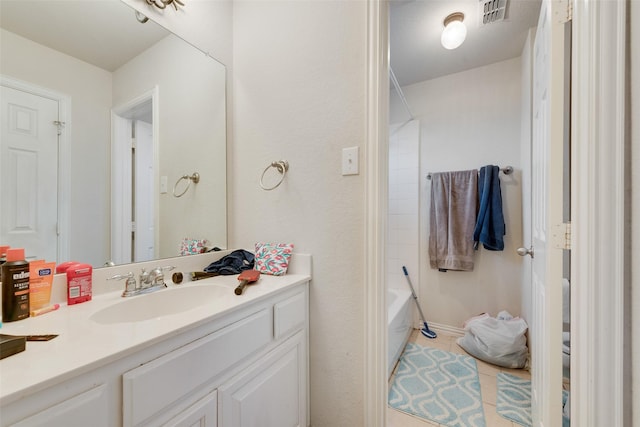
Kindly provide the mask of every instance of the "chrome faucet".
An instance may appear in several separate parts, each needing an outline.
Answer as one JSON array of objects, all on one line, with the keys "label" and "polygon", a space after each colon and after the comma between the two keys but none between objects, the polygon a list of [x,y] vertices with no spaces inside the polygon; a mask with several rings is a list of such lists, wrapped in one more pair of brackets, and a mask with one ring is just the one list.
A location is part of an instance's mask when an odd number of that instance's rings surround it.
[{"label": "chrome faucet", "polygon": [[138,283],[137,284],[133,273],[131,272],[125,275],[115,275],[107,280],[121,280],[126,279],[125,289],[123,292],[122,297],[126,297],[148,293],[161,289],[167,286],[164,280],[164,272],[172,270],[176,267],[173,266],[167,266],[163,267],[157,267],[148,272],[143,268],[140,274]]},{"label": "chrome faucet", "polygon": [[144,289],[157,286],[166,287],[164,280],[164,272],[173,270],[176,267],[172,266],[167,266],[163,267],[157,267],[152,270],[148,272],[143,268],[139,279],[140,287]]}]

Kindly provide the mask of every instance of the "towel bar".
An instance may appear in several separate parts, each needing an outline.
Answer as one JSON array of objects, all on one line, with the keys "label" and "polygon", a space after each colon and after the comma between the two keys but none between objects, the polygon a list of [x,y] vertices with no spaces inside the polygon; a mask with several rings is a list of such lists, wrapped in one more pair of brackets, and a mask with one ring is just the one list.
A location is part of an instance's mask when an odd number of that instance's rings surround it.
[{"label": "towel bar", "polygon": [[[506,175],[507,175],[511,174],[514,170],[512,166],[506,166],[506,167],[499,169]],[[432,178],[432,174],[433,173],[429,172],[426,177],[426,178],[430,180]]]}]

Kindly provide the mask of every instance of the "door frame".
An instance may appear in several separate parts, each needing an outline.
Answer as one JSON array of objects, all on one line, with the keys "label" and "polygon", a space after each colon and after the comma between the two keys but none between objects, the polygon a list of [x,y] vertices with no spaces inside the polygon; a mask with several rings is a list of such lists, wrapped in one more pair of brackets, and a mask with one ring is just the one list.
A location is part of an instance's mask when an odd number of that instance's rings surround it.
[{"label": "door frame", "polygon": [[[158,195],[159,179],[159,90],[157,85],[153,88],[135,97],[124,103],[112,108],[111,113],[112,130],[111,139],[111,259],[120,259],[121,251],[118,247],[123,242],[130,239],[131,224],[125,225],[122,218],[126,218],[125,207],[121,198],[115,196],[115,189],[125,186],[124,179],[132,179],[132,176],[119,173],[119,162],[120,151],[116,149],[122,131],[117,124],[115,116],[121,117],[124,113],[145,102],[152,101],[152,122],[153,166],[154,170],[153,189],[154,194]],[[154,229],[154,258],[159,258],[159,197],[154,197],[154,210],[155,214]]]},{"label": "door frame", "polygon": [[386,245],[388,198],[388,137],[389,131],[388,120],[389,98],[388,45],[388,2],[384,0],[368,0],[367,5],[367,60],[366,137],[364,155],[365,171],[364,175],[365,187],[365,238],[363,243],[364,263],[365,304],[364,311],[365,316],[364,381],[364,425],[372,427],[386,427],[387,401],[387,332]]},{"label": "door frame", "polygon": [[[572,0],[573,14],[572,37],[572,152],[571,156],[572,252],[571,267],[572,287],[571,418],[573,424],[588,427],[603,425],[623,425],[624,405],[629,409],[631,397],[627,394],[630,366],[625,366],[624,333],[624,291],[629,278],[625,276],[625,249],[629,233],[625,221],[625,150],[626,132],[625,97],[626,1],[592,2],[585,0]],[[368,0],[367,6],[367,93],[365,168],[365,224],[364,259],[365,306],[364,417],[366,426],[385,427],[387,410],[386,345],[385,233],[386,229],[387,177],[386,156],[388,128],[388,2],[384,0]]]},{"label": "door frame", "polygon": [[58,137],[58,180],[57,211],[58,219],[57,258],[56,262],[69,259],[70,255],[70,230],[71,176],[70,172],[72,168],[70,156],[70,148],[72,127],[71,118],[71,97],[62,93],[28,82],[4,75],[0,75],[0,85],[55,101],[58,103],[58,120],[64,123],[62,131]]},{"label": "door frame", "polygon": [[625,414],[624,408],[631,408],[629,357],[625,367],[625,341],[624,323],[625,313],[624,294],[630,278],[625,274],[625,265],[630,259],[626,255],[630,225],[625,223],[627,200],[625,195],[626,157],[626,124],[628,117],[626,110],[626,1],[598,1],[576,0],[573,5],[572,110],[571,196],[572,246],[571,276],[571,424],[589,427],[608,425],[628,425],[630,414]]}]

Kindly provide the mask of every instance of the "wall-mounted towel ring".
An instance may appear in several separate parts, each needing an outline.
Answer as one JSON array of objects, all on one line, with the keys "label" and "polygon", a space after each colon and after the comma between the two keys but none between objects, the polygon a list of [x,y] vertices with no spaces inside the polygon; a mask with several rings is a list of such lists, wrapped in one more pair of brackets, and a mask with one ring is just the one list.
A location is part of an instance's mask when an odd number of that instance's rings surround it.
[{"label": "wall-mounted towel ring", "polygon": [[[188,190],[192,181],[195,184],[199,183],[200,177],[199,173],[195,172],[191,175],[186,175],[186,174],[180,177],[176,182],[173,188],[173,196],[177,198],[178,198],[184,195]],[[181,180],[187,180],[187,185],[183,191],[179,194],[176,194],[176,189]]]},{"label": "wall-mounted towel ring", "polygon": [[[288,161],[284,160],[278,160],[280,161],[275,161],[265,168],[260,179],[260,185],[262,189],[269,191],[274,189],[278,187],[284,180],[289,167]],[[265,187],[263,180],[266,173],[270,168],[274,168],[282,175],[280,179],[274,186],[270,187]]]}]

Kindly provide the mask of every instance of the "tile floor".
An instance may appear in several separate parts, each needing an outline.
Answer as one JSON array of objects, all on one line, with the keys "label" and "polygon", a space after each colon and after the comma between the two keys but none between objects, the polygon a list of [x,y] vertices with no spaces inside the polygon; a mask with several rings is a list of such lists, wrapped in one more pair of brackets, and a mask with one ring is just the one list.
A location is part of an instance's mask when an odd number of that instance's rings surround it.
[{"label": "tile floor", "polygon": [[[530,379],[530,374],[528,370],[502,368],[476,359],[481,389],[481,395],[483,400],[485,419],[487,427],[522,427],[518,424],[510,421],[497,414],[496,409],[496,397],[497,393],[496,376],[499,372],[506,372],[523,378]],[[421,334],[418,330],[414,330],[409,339],[409,342],[413,342],[417,344],[437,348],[455,353],[468,355],[456,342],[457,336],[447,335],[438,331],[438,337],[434,339],[428,339]],[[387,413],[387,427],[418,427],[441,426],[439,424],[399,411],[389,407]]]}]

